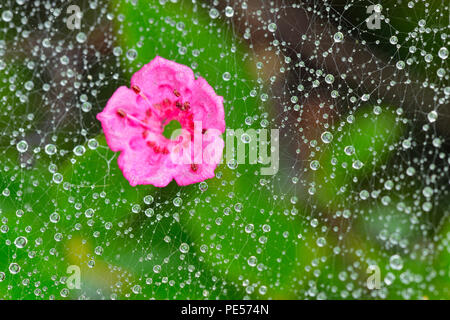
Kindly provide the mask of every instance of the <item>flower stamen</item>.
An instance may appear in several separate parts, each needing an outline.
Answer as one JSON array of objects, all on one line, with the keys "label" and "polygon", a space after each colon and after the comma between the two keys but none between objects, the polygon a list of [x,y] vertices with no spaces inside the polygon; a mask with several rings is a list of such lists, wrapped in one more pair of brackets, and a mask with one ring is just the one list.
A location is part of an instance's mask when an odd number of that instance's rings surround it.
[{"label": "flower stamen", "polygon": [[122,109],[118,109],[117,112],[118,115],[123,118],[127,116],[127,114]]},{"label": "flower stamen", "polygon": [[117,112],[118,115],[123,118],[126,118],[133,121],[134,122],[140,125],[144,128],[147,129],[151,129],[151,127],[150,126],[139,119],[131,115],[126,113],[123,109],[118,109]]},{"label": "flower stamen", "polygon": [[136,85],[134,85],[131,87],[132,89],[136,94],[140,94],[141,93],[141,89]]}]

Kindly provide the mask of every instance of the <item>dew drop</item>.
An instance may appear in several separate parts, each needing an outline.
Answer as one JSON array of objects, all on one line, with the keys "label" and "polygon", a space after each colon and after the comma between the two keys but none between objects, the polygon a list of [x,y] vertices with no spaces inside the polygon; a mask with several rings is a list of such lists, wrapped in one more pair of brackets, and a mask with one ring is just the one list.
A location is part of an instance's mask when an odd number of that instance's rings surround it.
[{"label": "dew drop", "polygon": [[79,32],[76,37],[77,42],[80,43],[84,43],[87,39],[87,37],[85,33],[81,32]]},{"label": "dew drop", "polygon": [[9,10],[6,10],[2,12],[2,20],[6,22],[10,22],[11,21],[13,17],[13,13]]},{"label": "dew drop", "polygon": [[223,80],[225,81],[229,81],[231,78],[231,74],[228,72],[224,72],[222,76]]},{"label": "dew drop", "polygon": [[209,15],[212,19],[215,19],[219,17],[219,11],[217,9],[213,8],[211,10],[210,8]]},{"label": "dew drop", "polygon": [[330,132],[326,131],[322,133],[321,138],[321,139],[323,142],[328,144],[329,143],[333,140],[333,136]]},{"label": "dew drop", "polygon": [[9,270],[11,274],[17,274],[19,271],[20,273],[21,267],[16,263],[11,263],[9,266]]},{"label": "dew drop", "polygon": [[28,241],[26,237],[20,236],[15,239],[14,244],[15,244],[17,248],[24,248],[26,245]]},{"label": "dew drop", "polygon": [[311,169],[315,171],[319,169],[320,165],[319,161],[317,160],[313,160],[312,162],[311,160],[310,167]]},{"label": "dew drop", "polygon": [[334,41],[334,42],[339,43],[343,41],[344,37],[343,33],[341,32],[336,32],[333,37]]},{"label": "dew drop", "polygon": [[22,140],[18,142],[16,146],[17,150],[21,153],[23,153],[27,151],[28,149],[28,143],[24,140]]},{"label": "dew drop", "polygon": [[225,16],[231,18],[229,17],[233,17],[234,13],[234,9],[232,7],[228,6],[225,9]]},{"label": "dew drop", "polygon": [[73,150],[74,154],[77,156],[82,156],[85,152],[86,150],[84,146],[80,145],[76,146]]},{"label": "dew drop", "polygon": [[182,243],[179,248],[180,252],[185,254],[186,253],[188,252],[190,248],[188,244],[186,243]]},{"label": "dew drop", "polygon": [[137,56],[138,55],[136,50],[134,49],[129,49],[126,54],[127,59],[129,59],[131,61],[135,60]]},{"label": "dew drop", "polygon": [[444,60],[448,58],[449,54],[449,52],[447,48],[445,47],[443,47],[439,49],[438,54],[439,57]]},{"label": "dew drop", "polygon": [[277,30],[277,25],[274,23],[270,23],[268,26],[268,30],[273,33],[274,32]]},{"label": "dew drop", "polygon": [[392,268],[392,269],[397,270],[401,270],[403,267],[403,262],[402,258],[398,255],[397,254],[392,256],[391,256],[389,261]]},{"label": "dew drop", "polygon": [[438,113],[437,112],[433,110],[434,111],[429,112],[427,116],[429,122],[432,123],[436,121],[438,117]]}]

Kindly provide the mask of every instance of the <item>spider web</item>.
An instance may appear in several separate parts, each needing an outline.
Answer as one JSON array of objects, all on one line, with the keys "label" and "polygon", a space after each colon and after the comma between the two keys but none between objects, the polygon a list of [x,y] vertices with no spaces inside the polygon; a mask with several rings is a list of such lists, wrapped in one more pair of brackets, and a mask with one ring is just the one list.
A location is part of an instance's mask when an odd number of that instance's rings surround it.
[{"label": "spider web", "polygon": [[[448,70],[449,5],[445,0],[376,3],[368,1],[164,1],[39,1],[7,0],[0,6],[0,129],[0,239],[0,297],[8,299],[281,299],[408,299],[449,298],[449,175],[448,112],[450,92]],[[227,158],[216,170],[216,178],[182,188],[173,183],[164,189],[147,186],[130,187],[117,166],[117,155],[107,148],[96,114],[101,111],[116,88],[129,84],[130,76],[156,55],[190,66],[198,76],[204,77],[224,99],[227,129],[279,130],[279,141],[271,141],[270,146],[278,149],[280,166],[276,175],[260,175],[263,164],[239,164]],[[68,28],[69,8],[73,4],[81,10],[80,29]],[[80,287],[71,287],[71,266],[80,272]],[[376,13],[381,27],[372,30],[365,19]],[[375,11],[366,12],[372,4]]]}]

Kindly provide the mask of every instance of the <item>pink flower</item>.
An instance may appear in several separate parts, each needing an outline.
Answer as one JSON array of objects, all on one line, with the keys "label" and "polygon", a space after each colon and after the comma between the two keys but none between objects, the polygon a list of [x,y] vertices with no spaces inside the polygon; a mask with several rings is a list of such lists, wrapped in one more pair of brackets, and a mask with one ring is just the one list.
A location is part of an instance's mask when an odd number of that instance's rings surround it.
[{"label": "pink flower", "polygon": [[[187,185],[203,181],[214,176],[214,171],[221,159],[224,146],[224,142],[220,136],[225,130],[223,97],[216,95],[212,87],[202,78],[195,79],[193,72],[189,67],[162,58],[157,56],[133,75],[131,79],[131,89],[124,86],[118,88],[109,100],[103,111],[96,116],[101,123],[108,144],[112,151],[121,152],[117,163],[131,186],[150,184],[159,187],[164,187],[174,178],[179,185]],[[172,120],[176,120],[182,125],[181,134],[173,140],[163,136],[164,126]]]}]

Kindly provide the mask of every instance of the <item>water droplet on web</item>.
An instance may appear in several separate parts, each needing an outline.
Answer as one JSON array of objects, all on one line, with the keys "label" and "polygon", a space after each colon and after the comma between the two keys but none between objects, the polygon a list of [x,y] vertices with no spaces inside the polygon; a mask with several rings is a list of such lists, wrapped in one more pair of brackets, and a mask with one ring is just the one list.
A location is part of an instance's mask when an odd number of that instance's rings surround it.
[{"label": "water droplet on web", "polygon": [[161,266],[159,265],[155,265],[153,268],[153,272],[156,273],[160,273],[161,271]]},{"label": "water droplet on web", "polygon": [[174,206],[179,207],[180,207],[182,203],[182,199],[180,197],[176,197],[173,201]]},{"label": "water droplet on web", "polygon": [[344,149],[345,154],[350,156],[351,155],[355,153],[355,148],[353,146],[349,145],[350,146],[346,146]]},{"label": "water droplet on web", "polygon": [[444,60],[448,58],[449,54],[449,52],[447,48],[445,47],[443,47],[439,49],[438,54],[439,57]]},{"label": "water droplet on web", "polygon": [[325,82],[328,84],[332,84],[334,81],[335,80],[333,75],[329,74],[325,77]]},{"label": "water droplet on web", "polygon": [[429,63],[433,60],[433,56],[430,54],[426,54],[424,58],[424,60],[428,63]]},{"label": "water droplet on web", "polygon": [[113,50],[113,55],[117,57],[121,55],[123,52],[122,48],[120,47],[115,47]]},{"label": "water droplet on web", "polygon": [[138,54],[136,50],[134,49],[129,49],[126,54],[127,60],[128,58],[131,62],[132,61],[136,59]]},{"label": "water droplet on web", "polygon": [[254,256],[250,256],[247,261],[248,265],[251,267],[255,267],[257,263],[257,258]]},{"label": "water droplet on web", "polygon": [[202,182],[200,182],[199,185],[199,189],[203,192],[207,190],[208,188],[208,184],[204,181]]},{"label": "water droplet on web", "polygon": [[443,78],[445,76],[446,72],[447,71],[443,68],[439,68],[436,72],[436,75],[437,73],[438,77]]},{"label": "water droplet on web", "polygon": [[132,287],[132,291],[134,294],[138,294],[141,293],[142,289],[143,288],[139,285],[135,285]]},{"label": "water droplet on web", "polygon": [[17,150],[21,153],[23,153],[27,151],[28,149],[28,143],[24,140],[22,140],[18,142],[16,146]]},{"label": "water droplet on web", "polygon": [[24,86],[27,91],[31,91],[34,87],[34,83],[30,80],[31,81],[27,81],[24,85]]},{"label": "water droplet on web", "polygon": [[325,246],[326,242],[326,239],[323,237],[319,237],[316,242],[316,244],[320,247],[321,247]]},{"label": "water droplet on web", "polygon": [[139,213],[141,210],[141,208],[139,204],[136,204],[132,206],[132,212],[135,213]]},{"label": "water droplet on web", "polygon": [[324,132],[323,132],[321,136],[321,140],[325,143],[329,143],[333,140],[333,136],[332,133],[331,133],[327,131]]},{"label": "water droplet on web", "polygon": [[370,195],[368,191],[366,190],[362,190],[361,192],[360,190],[359,196],[361,200],[366,200],[368,199]]},{"label": "water droplet on web", "polygon": [[76,146],[73,150],[74,154],[77,156],[82,156],[85,152],[86,150],[84,146],[80,145]]},{"label": "water droplet on web", "polygon": [[246,144],[250,143],[251,142],[251,138],[249,134],[245,133],[244,132],[241,136],[241,141]]},{"label": "water droplet on web", "polygon": [[54,183],[58,184],[62,182],[63,181],[63,177],[62,174],[58,173],[56,173],[53,175],[53,179],[52,179]]},{"label": "water droplet on web", "polygon": [[379,106],[374,106],[373,111],[375,115],[380,115],[382,112],[382,108]]},{"label": "water droplet on web", "polygon": [[26,237],[20,236],[15,239],[14,244],[15,244],[17,248],[24,248],[26,245],[28,241]]},{"label": "water droplet on web", "polygon": [[104,250],[102,246],[98,246],[94,249],[94,253],[97,255],[102,255]]},{"label": "water droplet on web", "polygon": [[320,165],[319,161],[317,160],[313,160],[312,162],[311,160],[310,167],[311,169],[315,171],[319,169]]},{"label": "water droplet on web", "polygon": [[389,40],[390,43],[394,45],[398,43],[398,38],[395,36],[391,36]]},{"label": "water droplet on web", "polygon": [[334,42],[339,43],[343,41],[344,37],[343,33],[341,32],[336,32],[333,37],[334,41]]},{"label": "water droplet on web", "polygon": [[398,61],[396,64],[396,66],[398,70],[402,70],[404,69],[406,65],[404,61]]},{"label": "water droplet on web", "polygon": [[81,32],[79,32],[76,37],[77,42],[80,43],[84,43],[87,39],[87,37],[85,33]]},{"label": "water droplet on web", "polygon": [[407,149],[411,148],[412,144],[410,139],[405,139],[402,143],[403,148]]},{"label": "water droplet on web", "polygon": [[92,104],[89,102],[86,102],[82,103],[82,104],[81,108],[83,112],[87,112],[91,111],[92,107]]},{"label": "water droplet on web", "polygon": [[13,13],[9,10],[6,10],[2,12],[2,16],[1,16],[3,21],[8,22],[10,22],[11,21],[13,17]]},{"label": "water droplet on web", "polygon": [[154,214],[154,209],[150,208],[147,208],[144,212],[144,214],[148,217],[152,217]]},{"label": "water droplet on web", "polygon": [[392,269],[397,270],[401,270],[403,267],[403,261],[401,257],[399,255],[395,254],[396,255],[391,256],[389,261],[392,268]]},{"label": "water droplet on web", "polygon": [[363,166],[363,162],[360,161],[360,160],[356,160],[352,163],[352,167],[357,170],[361,169]]},{"label": "water droplet on web", "polygon": [[57,212],[53,212],[50,216],[49,218],[50,222],[55,223],[59,222],[60,218],[59,214]]},{"label": "water droplet on web", "polygon": [[96,139],[92,138],[93,139],[88,140],[88,148],[92,150],[95,150],[99,145],[98,141]]},{"label": "water droplet on web", "polygon": [[209,15],[212,19],[215,19],[219,17],[219,12],[216,8],[212,8],[211,10],[210,8]]},{"label": "water droplet on web", "polygon": [[433,194],[433,189],[427,186],[427,187],[424,188],[422,192],[424,196],[428,198],[432,196]]},{"label": "water droplet on web", "polygon": [[432,123],[436,121],[438,117],[438,113],[437,112],[433,110],[434,111],[429,112],[427,116],[429,122]]},{"label": "water droplet on web", "polygon": [[149,204],[153,203],[154,199],[152,195],[148,195],[146,196],[145,196],[143,200],[145,204],[149,205]]},{"label": "water droplet on web", "polygon": [[19,265],[20,264],[15,263],[11,263],[9,267],[9,270],[11,274],[18,274],[16,273],[20,272],[21,268]]},{"label": "water droplet on web", "polygon": [[233,170],[237,168],[238,166],[237,160],[233,159],[232,159],[228,161],[227,164],[228,167]]},{"label": "water droplet on web", "polygon": [[275,32],[277,29],[277,25],[274,23],[270,23],[268,26],[268,30],[271,32]]},{"label": "water droplet on web", "polygon": [[234,13],[234,9],[232,7],[228,6],[225,9],[225,13],[226,17],[233,17]]},{"label": "water droplet on web", "polygon": [[224,81],[229,81],[231,78],[231,74],[228,72],[224,72],[222,77]]},{"label": "water droplet on web", "polygon": [[439,138],[437,137],[433,139],[432,142],[433,146],[437,148],[440,148],[442,144],[442,140]]},{"label": "water droplet on web", "polygon": [[188,244],[186,243],[182,243],[179,248],[180,252],[185,254],[186,253],[190,250],[188,249],[190,249]]},{"label": "water droplet on web", "polygon": [[85,217],[88,218],[92,218],[94,216],[94,212],[96,212],[91,208],[89,208],[85,210]]},{"label": "water droplet on web", "polygon": [[254,232],[253,231],[254,229],[254,225],[252,224],[248,224],[245,228],[245,232],[248,233]]},{"label": "water droplet on web", "polygon": [[267,292],[267,287],[263,285],[263,286],[260,287],[258,291],[260,293],[258,294],[265,295]]}]

